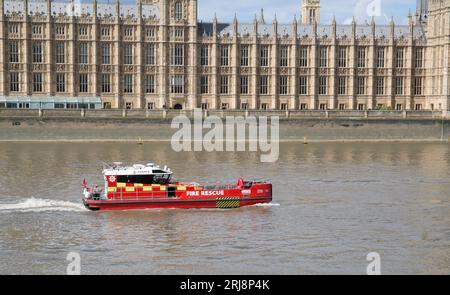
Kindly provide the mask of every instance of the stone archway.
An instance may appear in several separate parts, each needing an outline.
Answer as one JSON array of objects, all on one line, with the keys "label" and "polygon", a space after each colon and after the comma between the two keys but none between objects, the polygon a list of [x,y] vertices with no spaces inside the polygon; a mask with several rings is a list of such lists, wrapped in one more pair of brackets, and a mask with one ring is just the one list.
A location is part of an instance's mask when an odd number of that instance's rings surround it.
[{"label": "stone archway", "polygon": [[177,110],[182,110],[183,108],[184,107],[180,104],[178,103],[174,105],[174,109]]}]

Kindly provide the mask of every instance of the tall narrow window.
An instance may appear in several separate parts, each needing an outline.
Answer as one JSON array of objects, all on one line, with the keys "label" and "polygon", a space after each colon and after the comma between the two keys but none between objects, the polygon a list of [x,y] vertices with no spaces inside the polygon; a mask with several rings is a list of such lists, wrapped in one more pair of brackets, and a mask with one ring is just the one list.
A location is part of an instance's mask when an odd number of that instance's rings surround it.
[{"label": "tall narrow window", "polygon": [[59,73],[56,76],[56,92],[65,92],[66,90],[66,78],[65,74]]},{"label": "tall narrow window", "polygon": [[179,28],[175,28],[172,33],[174,38],[182,38],[184,35],[184,29]]},{"label": "tall narrow window", "polygon": [[133,93],[133,75],[129,74],[125,74],[124,77],[124,89],[123,87],[124,93]]},{"label": "tall narrow window", "polygon": [[249,85],[248,87],[249,77],[247,76],[241,76],[240,79],[240,93],[243,94],[248,94],[249,92]]},{"label": "tall narrow window", "polygon": [[19,46],[18,42],[12,41],[9,45],[9,57],[10,63],[19,63]]},{"label": "tall narrow window", "polygon": [[248,67],[249,65],[249,46],[245,45],[243,46],[241,46],[240,55],[240,63],[241,67]]},{"label": "tall narrow window", "polygon": [[42,26],[38,25],[34,25],[32,28],[32,34],[38,35],[42,34]]},{"label": "tall narrow window", "polygon": [[401,48],[397,48],[396,53],[396,67],[399,68],[403,68],[404,66],[404,49],[403,47]]},{"label": "tall narrow window", "polygon": [[152,44],[150,44],[146,46],[145,53],[145,61],[146,65],[155,65],[156,61],[155,60],[155,46]]},{"label": "tall narrow window", "polygon": [[152,28],[147,28],[145,32],[146,33],[146,37],[148,37],[152,38],[156,36],[156,32],[155,28],[151,27]]},{"label": "tall narrow window", "polygon": [[321,76],[320,78],[319,76],[319,95],[327,95],[328,91],[328,77]]},{"label": "tall narrow window", "polygon": [[260,77],[260,94],[262,95],[266,95],[268,94],[269,84],[269,76],[265,75]]},{"label": "tall narrow window", "polygon": [[269,47],[267,46],[261,46],[260,53],[260,66],[263,67],[268,67],[269,65]]},{"label": "tall narrow window", "polygon": [[422,68],[423,66],[423,48],[416,48],[415,53],[415,68]]},{"label": "tall narrow window", "polygon": [[82,36],[87,36],[88,34],[88,30],[87,26],[80,26],[79,29],[79,35]]},{"label": "tall narrow window", "polygon": [[209,66],[209,47],[207,46],[203,46],[201,47],[200,62],[201,66]]},{"label": "tall narrow window", "polygon": [[101,79],[102,87],[102,93],[110,93],[111,91],[111,78],[110,74],[102,74],[102,81]]},{"label": "tall narrow window", "polygon": [[396,87],[395,85],[396,92],[395,90],[397,96],[398,95],[403,95],[404,93],[404,78],[402,77],[396,77],[395,82],[396,80]]},{"label": "tall narrow window", "polygon": [[308,77],[306,76],[300,76],[299,79],[299,94],[301,95],[305,95],[309,94],[307,92],[308,86],[307,81],[308,83]]},{"label": "tall narrow window", "polygon": [[346,95],[347,89],[347,78],[345,77],[338,77],[338,95]]},{"label": "tall narrow window", "polygon": [[34,42],[32,48],[33,59],[33,63],[42,63],[43,61],[43,50],[42,43],[40,42]]},{"label": "tall narrow window", "polygon": [[314,24],[316,20],[316,13],[315,9],[311,9],[309,12],[309,24]]},{"label": "tall narrow window", "polygon": [[339,47],[338,52],[338,67],[343,68],[347,67],[347,48],[345,47]]},{"label": "tall narrow window", "polygon": [[63,43],[57,43],[56,46],[56,63],[59,64],[64,64],[65,62],[65,44]]},{"label": "tall narrow window", "polygon": [[220,79],[220,93],[223,94],[228,94],[229,92],[229,77],[227,76],[221,76]]},{"label": "tall narrow window", "polygon": [[183,5],[180,1],[176,1],[178,2],[175,2],[174,13],[174,19],[178,21],[183,19]]},{"label": "tall narrow window", "polygon": [[366,78],[364,77],[358,77],[357,80],[357,94],[360,95],[365,95],[366,93]]},{"label": "tall narrow window", "polygon": [[171,49],[171,64],[175,66],[180,66],[184,65],[184,46],[182,45],[174,45]]},{"label": "tall narrow window", "polygon": [[20,74],[15,72],[11,73],[10,74],[10,91],[13,92],[19,92],[20,90]]},{"label": "tall narrow window", "polygon": [[223,66],[229,66],[229,46],[225,45],[221,47],[220,65]]},{"label": "tall narrow window", "polygon": [[131,44],[125,44],[124,47],[123,51],[124,57],[124,64],[127,65],[132,65],[133,63],[133,45]]},{"label": "tall narrow window", "polygon": [[209,92],[209,77],[207,76],[201,76],[200,83],[201,84],[200,86],[201,94],[208,94]]},{"label": "tall narrow window", "polygon": [[88,92],[88,88],[89,82],[88,74],[80,74],[79,77],[79,92],[82,93],[86,93]]},{"label": "tall narrow window", "polygon": [[107,64],[111,64],[111,47],[109,43],[105,44],[103,44],[102,49],[102,64],[109,65]]},{"label": "tall narrow window", "polygon": [[308,65],[308,48],[305,46],[301,46],[299,50],[299,66],[302,67],[307,67]]},{"label": "tall narrow window", "polygon": [[10,23],[9,26],[9,33],[14,34],[18,34],[19,32],[19,28],[18,24],[12,23]]},{"label": "tall narrow window", "polygon": [[104,27],[102,27],[101,30],[101,35],[104,37],[110,36],[110,28],[106,26]]},{"label": "tall narrow window", "polygon": [[59,36],[65,35],[65,26],[63,25],[57,25],[55,31],[56,31],[56,35],[61,35]]},{"label": "tall narrow window", "polygon": [[123,30],[124,34],[124,36],[128,37],[132,37],[134,32],[133,27],[129,26],[125,26]]},{"label": "tall narrow window", "polygon": [[279,94],[282,95],[287,95],[288,93],[288,77],[286,76],[280,76],[279,79]]},{"label": "tall narrow window", "polygon": [[155,92],[155,75],[145,75],[144,78],[145,93],[150,94],[156,93]]},{"label": "tall narrow window", "polygon": [[324,68],[328,66],[328,48],[326,47],[320,47],[319,52],[319,67]]},{"label": "tall narrow window", "polygon": [[414,95],[421,95],[423,94],[422,83],[422,79],[421,77],[418,77],[414,78]]},{"label": "tall narrow window", "polygon": [[377,56],[376,54],[377,62],[377,68],[384,68],[385,66],[385,48],[377,48]]},{"label": "tall narrow window", "polygon": [[88,44],[86,43],[80,43],[79,48],[79,63],[82,64],[88,64]]},{"label": "tall narrow window", "polygon": [[365,68],[366,66],[366,48],[364,47],[358,47],[357,52],[357,64],[358,68]]},{"label": "tall narrow window", "polygon": [[280,54],[279,59],[280,57],[279,63],[280,61],[280,67],[288,67],[289,55],[289,50],[288,46],[282,46],[280,49]]},{"label": "tall narrow window", "polygon": [[184,76],[182,75],[175,75],[171,77],[171,93],[176,94],[183,94],[184,92]]},{"label": "tall narrow window", "polygon": [[42,73],[33,73],[33,92],[42,92],[43,90],[43,77]]},{"label": "tall narrow window", "polygon": [[385,78],[383,77],[377,77],[376,82],[377,80],[376,90],[376,94],[379,95],[384,95],[385,93]]}]

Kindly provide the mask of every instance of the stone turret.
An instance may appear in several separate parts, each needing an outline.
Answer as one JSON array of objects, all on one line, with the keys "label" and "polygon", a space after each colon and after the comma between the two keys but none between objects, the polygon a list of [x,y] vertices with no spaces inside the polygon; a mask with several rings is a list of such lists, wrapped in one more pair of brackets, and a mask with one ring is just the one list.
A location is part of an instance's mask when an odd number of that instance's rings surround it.
[{"label": "stone turret", "polygon": [[302,20],[302,24],[308,24],[310,25],[316,23],[320,24],[320,0],[303,0],[301,10]]},{"label": "stone turret", "polygon": [[427,21],[428,17],[428,0],[417,0],[416,7],[416,20],[419,22],[425,23]]},{"label": "stone turret", "polygon": [[426,52],[428,64],[427,65],[429,78],[427,82],[428,84],[426,89],[433,89],[436,91],[431,96],[428,94],[430,105],[432,102],[434,108],[441,108],[445,110],[450,110],[450,37],[450,0],[429,0],[428,3],[427,35],[427,52]]}]

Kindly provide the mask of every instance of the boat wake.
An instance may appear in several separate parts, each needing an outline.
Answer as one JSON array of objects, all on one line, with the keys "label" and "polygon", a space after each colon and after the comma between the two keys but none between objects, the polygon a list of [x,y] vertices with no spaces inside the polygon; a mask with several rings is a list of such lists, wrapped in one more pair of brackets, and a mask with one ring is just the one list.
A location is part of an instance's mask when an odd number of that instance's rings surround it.
[{"label": "boat wake", "polygon": [[256,204],[252,206],[259,207],[279,207],[280,205],[279,203],[275,203],[271,202],[272,203],[266,203]]},{"label": "boat wake", "polygon": [[82,204],[66,201],[57,200],[43,199],[31,197],[30,198],[18,203],[0,204],[0,212],[12,212],[16,211],[23,212],[37,212],[54,211],[73,212],[77,212],[88,211]]}]

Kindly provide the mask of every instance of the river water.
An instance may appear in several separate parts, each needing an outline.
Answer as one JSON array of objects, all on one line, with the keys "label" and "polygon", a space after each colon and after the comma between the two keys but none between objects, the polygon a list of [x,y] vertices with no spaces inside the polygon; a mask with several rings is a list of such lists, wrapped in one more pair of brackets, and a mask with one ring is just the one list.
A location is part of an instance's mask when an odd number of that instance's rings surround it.
[{"label": "river water", "polygon": [[[279,162],[261,165],[257,153],[174,153],[168,143],[147,143],[142,146],[129,143],[0,143],[0,274],[65,274],[68,262],[66,258],[70,251],[81,255],[81,273],[86,274],[365,274],[368,263],[366,257],[369,252],[378,252],[381,257],[382,274],[450,274],[450,145],[437,143],[320,143],[305,145],[298,143],[281,143]],[[80,205],[82,178],[101,183],[101,161],[156,162],[171,167],[180,180],[211,184],[236,181],[239,177],[271,180],[274,185],[274,202],[269,205],[227,210],[160,210],[132,212],[88,212]]]}]

